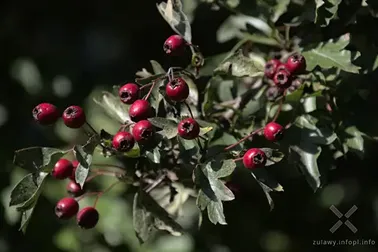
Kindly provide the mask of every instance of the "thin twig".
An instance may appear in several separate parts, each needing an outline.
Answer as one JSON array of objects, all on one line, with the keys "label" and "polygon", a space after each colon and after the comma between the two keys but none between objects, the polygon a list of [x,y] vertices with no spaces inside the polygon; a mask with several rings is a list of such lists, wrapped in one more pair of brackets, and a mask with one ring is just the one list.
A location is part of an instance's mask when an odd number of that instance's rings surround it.
[{"label": "thin twig", "polygon": [[280,100],[279,106],[277,111],[272,121],[275,122],[277,119],[282,109],[283,103],[284,102],[287,91],[287,90],[286,88],[281,99]]},{"label": "thin twig", "polygon": [[144,190],[146,193],[152,192],[151,191],[155,188],[166,178],[166,174],[165,173],[161,175],[154,181],[155,182],[147,186]]},{"label": "thin twig", "polygon": [[154,89],[156,82],[157,81],[153,81],[149,91],[148,93],[144,99],[144,100],[148,100],[148,99],[151,94],[153,89]]},{"label": "thin twig", "polygon": [[261,128],[260,128],[252,132],[248,135],[245,137],[241,139],[237,142],[225,148],[224,151],[227,151],[235,147],[249,138],[256,134],[260,132],[265,128],[263,127]]},{"label": "thin twig", "polygon": [[94,203],[94,207],[96,207],[96,205],[100,197],[105,193],[109,191],[116,185],[121,182],[119,181],[115,181],[117,182],[112,183],[109,187],[102,192],[98,193]]},{"label": "thin twig", "polygon": [[189,105],[185,100],[184,103],[187,108],[189,112],[191,117],[194,119],[194,117],[191,109]]}]

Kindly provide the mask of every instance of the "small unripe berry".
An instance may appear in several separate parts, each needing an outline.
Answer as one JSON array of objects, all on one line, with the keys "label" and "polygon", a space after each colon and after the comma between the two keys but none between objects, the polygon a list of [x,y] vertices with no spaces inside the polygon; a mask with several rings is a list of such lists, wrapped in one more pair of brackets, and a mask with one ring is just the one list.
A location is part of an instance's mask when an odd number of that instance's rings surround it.
[{"label": "small unripe berry", "polygon": [[81,187],[80,185],[75,182],[71,180],[70,180],[66,186],[66,189],[68,193],[74,197],[82,196],[81,195],[85,192],[84,191]]},{"label": "small unripe berry", "polygon": [[281,140],[283,138],[283,134],[284,130],[283,126],[275,122],[271,122],[267,124],[264,129],[264,135],[267,140],[272,141],[272,142]]},{"label": "small unripe berry", "polygon": [[79,163],[79,161],[77,160],[73,160],[72,163],[73,169],[71,174],[69,178],[73,181],[75,182],[76,181],[75,179],[76,175],[75,175],[77,167],[78,167]]},{"label": "small unripe berry", "polygon": [[56,204],[55,208],[55,212],[56,216],[60,219],[68,219],[72,217],[77,213],[79,209],[79,205],[77,201],[73,198],[68,197],[62,199]]},{"label": "small unripe berry", "polygon": [[289,57],[285,65],[289,72],[293,74],[298,74],[303,73],[306,69],[306,61],[303,55],[297,53]]},{"label": "small unripe berry", "polygon": [[163,49],[167,55],[178,55],[182,54],[186,45],[186,42],[181,36],[177,35],[172,35],[164,42]]},{"label": "small unripe berry", "polygon": [[251,149],[250,149],[244,154],[243,159],[243,163],[246,168],[249,169],[261,168],[265,166],[267,159],[266,155],[261,149],[257,148],[253,148]]},{"label": "small unripe berry", "polygon": [[57,179],[62,180],[67,178],[70,177],[74,168],[71,161],[68,160],[63,158],[57,161],[52,171],[52,176]]},{"label": "small unripe berry", "polygon": [[296,79],[292,81],[291,86],[287,89],[291,92],[295,91],[297,89],[303,84],[303,80],[299,78],[296,78]]},{"label": "small unripe berry", "polygon": [[183,138],[189,140],[196,138],[199,135],[200,131],[200,127],[198,123],[192,118],[187,118],[180,121],[180,123],[178,125],[178,134]]},{"label": "small unripe berry", "polygon": [[277,68],[283,64],[278,60],[276,59],[272,59],[265,64],[265,68],[264,73],[267,78],[272,79],[277,71]]},{"label": "small unripe berry", "polygon": [[57,107],[52,104],[48,103],[42,103],[38,105],[31,111],[36,122],[40,123],[42,125],[48,125],[52,124],[56,122],[60,116]]},{"label": "small unripe berry", "polygon": [[90,229],[95,227],[98,222],[99,218],[99,214],[97,210],[95,208],[91,207],[84,207],[77,215],[77,225],[84,229]]},{"label": "small unripe berry", "polygon": [[177,102],[181,102],[185,100],[186,100],[189,95],[189,87],[188,85],[184,79],[179,77],[172,80],[166,85],[166,94],[170,100]]},{"label": "small unripe berry", "polygon": [[152,139],[154,135],[155,131],[155,127],[152,125],[150,121],[146,120],[142,120],[135,124],[132,130],[132,134],[136,142],[141,143],[145,143]]},{"label": "small unripe berry", "polygon": [[140,92],[139,86],[133,83],[128,83],[124,85],[119,89],[119,95],[121,102],[125,103],[126,104],[131,104],[137,100],[139,98]]},{"label": "small unripe berry", "polygon": [[67,107],[63,113],[63,120],[65,125],[70,128],[79,128],[84,125],[84,124],[86,121],[86,116],[83,109],[81,107],[72,105],[74,106],[69,106],[68,109]]},{"label": "small unripe berry", "polygon": [[137,100],[130,106],[129,110],[129,114],[130,118],[133,122],[136,122],[147,119],[147,118],[151,117],[152,111],[152,109],[150,104],[148,101],[140,99],[141,100]]},{"label": "small unripe berry", "polygon": [[273,87],[269,87],[266,93],[267,99],[270,101],[275,101],[279,96],[283,94],[283,90],[282,89],[277,87],[278,86],[271,86]]},{"label": "small unripe berry", "polygon": [[120,131],[122,132],[118,132],[113,138],[112,143],[113,148],[118,151],[123,152],[127,152],[131,150],[134,146],[135,142],[133,135],[128,132]]},{"label": "small unripe berry", "polygon": [[280,88],[282,89],[286,89],[287,88],[291,85],[292,79],[291,80],[291,75],[288,71],[282,70],[280,71],[278,71],[274,76],[273,80],[275,85]]}]

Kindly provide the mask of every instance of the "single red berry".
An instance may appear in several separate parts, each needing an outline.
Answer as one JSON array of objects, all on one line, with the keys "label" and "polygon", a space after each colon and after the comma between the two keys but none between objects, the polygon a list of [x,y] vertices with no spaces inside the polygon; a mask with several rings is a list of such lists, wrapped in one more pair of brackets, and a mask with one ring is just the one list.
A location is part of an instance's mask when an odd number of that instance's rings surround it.
[{"label": "single red berry", "polygon": [[69,178],[73,181],[75,182],[76,180],[75,181],[76,174],[75,176],[76,170],[77,168],[79,164],[80,164],[78,160],[73,160],[72,163],[73,169],[71,174]]},{"label": "single red berry", "polygon": [[74,168],[71,162],[72,161],[70,161],[66,159],[61,159],[57,161],[52,171],[52,176],[57,179],[62,180],[67,178],[70,177]]},{"label": "single red berry", "polygon": [[303,73],[306,69],[306,61],[303,55],[297,53],[289,57],[285,65],[289,72],[293,74],[298,74]]},{"label": "single red berry", "polygon": [[60,219],[68,219],[72,217],[77,213],[79,209],[79,205],[77,201],[73,198],[69,197],[61,199],[56,205],[55,208],[55,212],[56,216]]},{"label": "single red berry", "polygon": [[60,116],[57,107],[52,104],[48,103],[42,103],[38,105],[31,111],[36,122],[40,123],[42,125],[48,125],[52,124],[56,122]]},{"label": "single red berry", "polygon": [[112,143],[113,148],[121,152],[127,152],[131,150],[134,146],[135,142],[134,138],[132,134],[128,132],[120,131],[122,132],[118,132],[113,138]]},{"label": "single red berry", "polygon": [[150,104],[148,101],[140,99],[141,100],[137,100],[130,106],[129,111],[129,115],[131,120],[135,122],[137,122],[143,120],[144,120],[150,117],[152,113],[152,109]]},{"label": "single red berry", "polygon": [[280,71],[286,71],[290,73],[291,72],[287,69],[285,64],[282,64],[278,66],[276,70],[276,73]]},{"label": "single red berry", "polygon": [[275,122],[271,122],[267,124],[264,129],[264,135],[267,140],[272,141],[278,141],[282,139],[284,130],[283,126]]},{"label": "single red berry", "polygon": [[185,80],[184,79],[179,77],[180,78],[176,78],[169,82],[166,86],[166,95],[169,96],[167,97],[173,101],[177,102],[181,102],[185,100],[186,100],[189,95],[189,87]]},{"label": "single red berry", "polygon": [[75,182],[71,180],[70,180],[67,185],[66,188],[67,192],[72,195],[72,196],[77,197],[83,194],[84,192],[84,191],[81,187],[80,185]]},{"label": "single red berry", "polygon": [[277,71],[277,68],[283,64],[278,60],[276,59],[272,59],[265,64],[265,68],[264,73],[266,77],[272,79]]},{"label": "single red berry", "polygon": [[70,128],[80,128],[86,121],[86,116],[83,109],[81,107],[72,105],[74,106],[71,106],[67,107],[63,113],[63,120],[65,125]]},{"label": "single red berry", "polygon": [[276,86],[282,89],[284,89],[288,88],[291,84],[292,80],[290,72],[284,70],[280,70],[282,71],[279,71],[274,75],[273,80]]},{"label": "single red berry", "polygon": [[186,45],[186,42],[181,36],[177,35],[172,35],[164,42],[163,49],[167,55],[178,55],[182,54]]},{"label": "single red berry", "polygon": [[244,154],[243,158],[243,162],[244,166],[248,169],[252,169],[264,167],[266,163],[267,159],[266,155],[261,149],[257,148],[251,148]]},{"label": "single red berry", "polygon": [[136,142],[140,143],[144,143],[150,140],[153,136],[155,132],[155,129],[151,122],[147,120],[142,120],[137,123],[134,126],[132,130],[132,134]]},{"label": "single red berry", "polygon": [[90,229],[95,227],[98,222],[99,218],[99,214],[97,210],[95,208],[91,207],[84,207],[77,215],[77,225],[84,229]]},{"label": "single red berry", "polygon": [[140,95],[140,91],[139,86],[133,83],[128,83],[124,85],[119,89],[119,96],[121,101],[126,104],[131,104],[136,101],[139,97]]},{"label": "single red berry", "polygon": [[183,119],[178,125],[178,134],[183,138],[189,140],[196,138],[199,135],[200,131],[200,127],[198,123],[192,118],[185,118],[187,119]]}]

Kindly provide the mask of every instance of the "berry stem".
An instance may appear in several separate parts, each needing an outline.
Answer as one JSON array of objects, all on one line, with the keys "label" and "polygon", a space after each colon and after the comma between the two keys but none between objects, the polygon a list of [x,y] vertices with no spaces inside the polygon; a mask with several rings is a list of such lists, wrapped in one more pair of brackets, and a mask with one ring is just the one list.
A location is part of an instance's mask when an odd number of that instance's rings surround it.
[{"label": "berry stem", "polygon": [[114,172],[100,169],[92,169],[92,172],[100,176],[101,175],[116,177],[124,175],[123,173]]},{"label": "berry stem", "polygon": [[235,147],[249,138],[256,134],[260,132],[265,128],[263,127],[261,128],[260,128],[252,132],[248,135],[245,137],[241,139],[237,142],[225,148],[224,151],[227,151]]},{"label": "berry stem", "polygon": [[152,91],[153,90],[156,83],[155,79],[154,82],[153,80],[150,88],[150,89],[148,93],[144,99],[144,100],[148,100],[149,96],[151,95]]},{"label": "berry stem", "polygon": [[191,109],[188,103],[185,101],[184,103],[188,110],[190,114],[191,118],[195,119],[194,118],[194,117]]},{"label": "berry stem", "polygon": [[149,84],[144,85],[140,87],[140,90],[142,90],[146,88],[151,86],[153,83],[149,83]]},{"label": "berry stem", "polygon": [[243,160],[243,157],[240,157],[232,160],[235,162]]},{"label": "berry stem", "polygon": [[147,186],[144,190],[146,193],[152,192],[151,191],[155,188],[166,178],[166,174],[164,174],[166,173],[162,174],[158,177],[157,178],[153,183]]},{"label": "berry stem", "polygon": [[133,124],[133,122],[132,122],[125,124],[121,125],[120,130],[119,128],[118,132],[125,131],[125,129]]},{"label": "berry stem", "polygon": [[93,207],[95,208],[100,197],[105,193],[109,191],[115,186],[119,183],[121,182],[119,181],[117,181],[113,183],[107,188],[103,191],[98,193],[94,202],[94,206]]},{"label": "berry stem", "polygon": [[88,177],[85,182],[87,183],[88,182],[101,175],[102,174],[95,173],[97,174],[93,174],[93,175]]},{"label": "berry stem", "polygon": [[86,197],[94,195],[97,195],[101,193],[102,192],[90,192],[86,193],[81,196],[76,200],[79,201]]},{"label": "berry stem", "polygon": [[118,169],[122,171],[123,171],[126,169],[120,166],[107,164],[99,164],[95,163],[91,165],[93,166],[91,167],[100,167],[111,168]]},{"label": "berry stem", "polygon": [[282,109],[283,103],[284,102],[287,90],[286,88],[281,99],[280,100],[279,106],[277,111],[272,121],[273,122],[275,122],[277,119]]},{"label": "berry stem", "polygon": [[97,134],[97,132],[90,123],[87,122],[85,123],[90,130],[95,134]]}]

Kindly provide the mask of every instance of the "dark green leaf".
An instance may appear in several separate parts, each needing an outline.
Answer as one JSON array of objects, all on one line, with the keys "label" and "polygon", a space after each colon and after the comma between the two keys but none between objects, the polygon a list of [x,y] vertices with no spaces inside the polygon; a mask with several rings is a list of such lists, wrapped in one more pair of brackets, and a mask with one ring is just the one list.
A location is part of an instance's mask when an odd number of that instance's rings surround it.
[{"label": "dark green leaf", "polygon": [[168,119],[160,117],[153,117],[155,118],[150,118],[148,119],[154,126],[159,128],[163,130],[160,133],[165,137],[169,139],[171,139],[177,136],[177,124],[175,121]]},{"label": "dark green leaf", "polygon": [[220,54],[208,57],[205,60],[204,66],[200,68],[199,75],[202,76],[212,76],[213,74],[214,69],[230,54],[228,53],[223,53],[221,54]]},{"label": "dark green leaf", "polygon": [[147,158],[151,161],[156,164],[160,164],[161,155],[158,147],[154,148],[151,152],[150,150],[146,150],[145,154]]},{"label": "dark green leaf", "polygon": [[92,100],[98,105],[103,108],[104,111],[108,116],[122,124],[126,123],[126,122],[130,121],[130,116],[129,118],[128,110],[129,106],[124,104],[121,102],[119,97],[109,92],[104,91],[99,99],[95,98]]},{"label": "dark green leaf", "polygon": [[273,8],[273,15],[271,19],[273,22],[277,22],[278,19],[286,12],[291,1],[289,0],[278,0],[274,7]]},{"label": "dark green leaf", "polygon": [[21,230],[25,235],[27,227],[29,223],[34,210],[34,206],[33,208],[31,208],[23,212],[21,218],[21,225],[19,230]]},{"label": "dark green leaf", "polygon": [[149,239],[151,235],[154,230],[154,219],[151,213],[149,212],[144,208],[142,204],[138,193],[136,193],[134,197],[133,208],[133,223],[134,229],[138,238],[141,243],[145,242]]},{"label": "dark green leaf", "polygon": [[350,150],[354,152],[360,156],[361,157],[363,157],[364,149],[364,140],[363,136],[364,134],[358,130],[355,126],[351,126],[345,129],[346,136],[345,143],[345,144],[348,148]]},{"label": "dark green leaf", "polygon": [[343,1],[341,0],[315,0],[316,4],[316,6],[315,23],[320,24],[321,28],[329,25],[330,21],[336,17],[338,9],[339,4]]},{"label": "dark green leaf", "polygon": [[325,126],[321,127],[316,126],[317,120],[317,119],[307,114],[300,116],[296,118],[295,125],[298,127],[302,129],[301,132],[301,138],[305,141],[309,141],[315,144],[322,145],[328,145],[334,142],[337,138],[337,136],[332,130]]},{"label": "dark green leaf", "polygon": [[166,72],[162,66],[156,61],[154,60],[150,60],[150,62],[151,64],[155,75],[160,74],[165,74]]},{"label": "dark green leaf", "polygon": [[163,72],[162,74],[158,74],[144,78],[137,78],[136,77],[135,82],[141,85],[144,85],[152,83],[150,82],[157,80],[155,81],[162,79],[165,75]]},{"label": "dark green leaf", "polygon": [[256,169],[252,172],[252,176],[258,181],[269,187],[272,191],[283,192],[284,190],[282,186],[274,179],[272,175],[268,173],[267,169]]},{"label": "dark green leaf", "polygon": [[277,149],[265,148],[261,148],[262,152],[263,150],[267,157],[267,164],[266,162],[265,166],[270,166],[275,164],[279,162],[284,158],[284,154],[278,150]]}]

